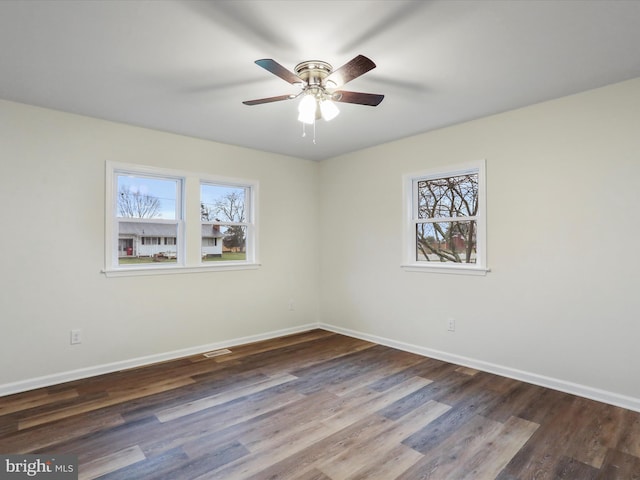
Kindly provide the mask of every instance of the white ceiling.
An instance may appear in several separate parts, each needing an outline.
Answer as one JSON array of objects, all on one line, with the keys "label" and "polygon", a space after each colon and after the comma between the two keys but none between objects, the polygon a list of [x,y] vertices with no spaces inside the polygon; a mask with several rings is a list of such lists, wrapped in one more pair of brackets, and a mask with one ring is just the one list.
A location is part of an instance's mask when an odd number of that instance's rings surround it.
[{"label": "white ceiling", "polygon": [[[449,0],[435,1],[169,1],[110,1],[4,0],[0,2],[0,98],[303,158],[319,160],[449,125],[640,76],[640,1]],[[379,107],[339,104],[341,114],[332,122],[317,122],[315,145],[309,128],[304,139],[295,100],[254,106],[243,105],[241,101],[297,92],[297,88],[252,63],[257,59],[272,58],[291,70],[301,61],[315,59],[327,61],[337,68],[360,53],[377,63],[377,68],[347,84],[346,90],[386,94]]]}]

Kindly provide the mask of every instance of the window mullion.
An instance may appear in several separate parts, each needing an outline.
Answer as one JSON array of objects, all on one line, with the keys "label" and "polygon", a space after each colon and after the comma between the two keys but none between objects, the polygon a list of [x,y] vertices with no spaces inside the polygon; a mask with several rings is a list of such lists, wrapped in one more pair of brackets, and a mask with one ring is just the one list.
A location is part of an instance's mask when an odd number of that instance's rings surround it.
[{"label": "window mullion", "polygon": [[460,222],[473,221],[477,221],[478,216],[461,216],[457,217],[436,217],[420,219],[416,219],[412,220],[417,224],[424,223],[443,223]]}]

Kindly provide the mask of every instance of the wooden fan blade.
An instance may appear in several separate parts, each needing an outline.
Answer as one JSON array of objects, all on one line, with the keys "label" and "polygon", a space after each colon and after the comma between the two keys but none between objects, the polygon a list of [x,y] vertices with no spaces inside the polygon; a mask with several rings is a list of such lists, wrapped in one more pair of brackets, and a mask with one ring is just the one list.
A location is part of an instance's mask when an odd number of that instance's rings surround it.
[{"label": "wooden fan blade", "polygon": [[242,103],[246,105],[255,105],[274,102],[295,98],[295,95],[279,95],[281,96],[270,97],[259,99],[247,101],[243,101]]},{"label": "wooden fan blade", "polygon": [[276,61],[272,59],[261,59],[255,61],[255,63],[270,72],[288,82],[292,84],[302,83],[302,80],[294,73],[287,69]]},{"label": "wooden fan blade", "polygon": [[376,64],[368,58],[362,55],[358,55],[353,59],[333,72],[326,78],[325,83],[331,82],[337,86],[343,85],[369,71],[376,67]]},{"label": "wooden fan blade", "polygon": [[337,102],[358,104],[372,106],[376,106],[381,103],[385,95],[378,94],[374,94],[358,92],[344,91],[335,91],[332,96],[332,100]]}]

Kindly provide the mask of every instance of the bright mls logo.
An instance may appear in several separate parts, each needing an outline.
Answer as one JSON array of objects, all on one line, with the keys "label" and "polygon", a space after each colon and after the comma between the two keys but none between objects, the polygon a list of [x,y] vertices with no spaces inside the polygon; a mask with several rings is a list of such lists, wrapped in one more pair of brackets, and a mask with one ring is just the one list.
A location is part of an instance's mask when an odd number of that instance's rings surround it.
[{"label": "bright mls logo", "polygon": [[77,456],[71,455],[0,455],[0,480],[38,479],[57,480],[78,480],[78,461]]}]

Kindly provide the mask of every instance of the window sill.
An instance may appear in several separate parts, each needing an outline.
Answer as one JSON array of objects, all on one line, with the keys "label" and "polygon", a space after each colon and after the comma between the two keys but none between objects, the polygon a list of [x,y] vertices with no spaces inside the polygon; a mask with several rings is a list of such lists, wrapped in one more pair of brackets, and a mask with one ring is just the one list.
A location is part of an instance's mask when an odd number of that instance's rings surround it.
[{"label": "window sill", "polygon": [[116,277],[145,276],[152,275],[166,275],[177,274],[198,273],[257,269],[262,265],[258,263],[238,263],[224,262],[226,264],[194,266],[186,267],[182,266],[160,267],[131,267],[116,269],[105,269],[101,271],[107,278]]},{"label": "window sill", "polygon": [[430,273],[463,275],[480,276],[485,276],[491,270],[485,267],[453,265],[432,265],[410,264],[404,264],[400,266],[404,271],[411,272]]}]

